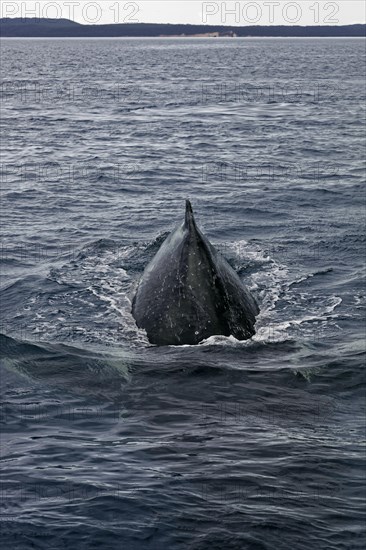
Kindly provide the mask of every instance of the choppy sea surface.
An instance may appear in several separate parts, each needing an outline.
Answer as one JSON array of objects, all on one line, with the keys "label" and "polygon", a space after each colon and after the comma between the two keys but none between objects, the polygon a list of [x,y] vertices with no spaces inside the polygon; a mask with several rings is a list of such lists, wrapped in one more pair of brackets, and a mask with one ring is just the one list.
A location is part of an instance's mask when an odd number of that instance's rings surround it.
[{"label": "choppy sea surface", "polygon": [[[0,540],[4,549],[144,549],[357,550],[365,547],[365,420],[364,307],[365,197],[364,190],[365,52],[363,39],[166,39],[96,40],[14,39],[2,41],[2,165],[1,169],[2,243],[1,298],[1,460],[2,464]],[[218,336],[194,346],[154,348],[136,326],[130,312],[132,295],[144,268],[170,230],[183,220],[185,198],[191,199],[199,226],[233,266],[261,305],[256,336],[245,342]]]}]

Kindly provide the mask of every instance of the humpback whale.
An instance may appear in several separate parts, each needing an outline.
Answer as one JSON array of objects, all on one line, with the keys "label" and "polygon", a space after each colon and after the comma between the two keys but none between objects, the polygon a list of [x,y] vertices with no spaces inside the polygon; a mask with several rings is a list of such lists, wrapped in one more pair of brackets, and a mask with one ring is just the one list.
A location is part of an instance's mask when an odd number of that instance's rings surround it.
[{"label": "humpback whale", "polygon": [[150,343],[158,345],[171,345],[196,344],[213,335],[233,336],[239,340],[250,339],[255,333],[255,318],[259,311],[256,301],[242,283],[238,275],[222,256],[211,244],[198,228],[195,221],[191,203],[187,199],[186,204],[185,220],[167,237],[154,257],[145,269],[132,302],[132,313],[139,328],[145,329]]}]

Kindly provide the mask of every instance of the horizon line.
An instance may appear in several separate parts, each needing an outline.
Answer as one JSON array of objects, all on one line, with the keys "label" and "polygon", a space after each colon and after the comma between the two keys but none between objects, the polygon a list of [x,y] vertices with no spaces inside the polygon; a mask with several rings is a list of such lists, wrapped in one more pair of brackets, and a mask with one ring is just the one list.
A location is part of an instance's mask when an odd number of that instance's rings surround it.
[{"label": "horizon line", "polygon": [[226,24],[190,23],[178,23],[146,22],[142,21],[136,22],[125,22],[93,23],[88,23],[76,21],[75,20],[62,17],[58,18],[36,17],[1,17],[0,21],[10,20],[27,21],[25,20],[38,21],[67,21],[78,25],[91,27],[112,26],[158,25],[186,26],[207,27],[217,27],[236,28],[240,29],[248,27],[252,28],[265,27],[285,27],[292,28],[296,27],[305,28],[312,27],[310,28],[319,27],[329,28],[348,27],[358,25],[362,25],[366,26],[366,22],[359,22],[342,24],[340,23],[331,25],[323,24],[302,25],[296,24],[249,24],[237,25],[239,24],[231,25]]}]

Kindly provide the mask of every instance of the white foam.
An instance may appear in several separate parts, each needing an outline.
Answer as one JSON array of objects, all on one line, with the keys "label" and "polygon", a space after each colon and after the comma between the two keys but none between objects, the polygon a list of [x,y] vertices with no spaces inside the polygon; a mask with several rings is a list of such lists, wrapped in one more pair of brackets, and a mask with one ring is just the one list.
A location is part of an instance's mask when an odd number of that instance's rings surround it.
[{"label": "white foam", "polygon": [[[80,259],[51,272],[50,278],[65,288],[65,292],[57,293],[45,302],[41,294],[33,301],[29,310],[35,312],[30,324],[33,330],[55,339],[67,340],[74,337],[115,346],[150,346],[145,331],[138,329],[132,315],[130,297],[137,282],[120,263],[122,258],[132,263],[139,251],[144,252],[147,247],[129,246],[112,249],[94,251]],[[334,310],[343,302],[339,296],[323,297],[291,287],[295,281],[299,285],[314,274],[299,277],[291,282],[288,267],[273,259],[256,244],[241,240],[225,244],[227,252],[224,256],[230,256],[236,268],[241,269],[243,282],[257,297],[261,309],[256,324],[256,333],[252,340],[238,341],[232,336],[213,336],[200,343],[201,346],[221,345],[236,346],[247,346],[254,342],[279,342],[294,338],[308,337],[321,329],[325,331],[330,321],[335,319]]]}]

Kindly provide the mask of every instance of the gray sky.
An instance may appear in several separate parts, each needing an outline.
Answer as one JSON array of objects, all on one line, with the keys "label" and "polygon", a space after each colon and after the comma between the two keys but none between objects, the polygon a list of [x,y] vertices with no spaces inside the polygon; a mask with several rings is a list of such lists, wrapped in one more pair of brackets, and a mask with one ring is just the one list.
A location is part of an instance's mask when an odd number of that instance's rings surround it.
[{"label": "gray sky", "polygon": [[136,22],[181,23],[241,25],[295,24],[303,25],[326,24],[330,25],[360,23],[365,23],[366,4],[365,0],[338,0],[334,2],[327,0],[298,0],[293,2],[284,0],[230,1],[174,0],[144,0],[140,1],[116,0],[55,0],[26,1],[22,0],[2,0],[0,11],[1,17],[27,17],[68,18],[84,24]]}]

